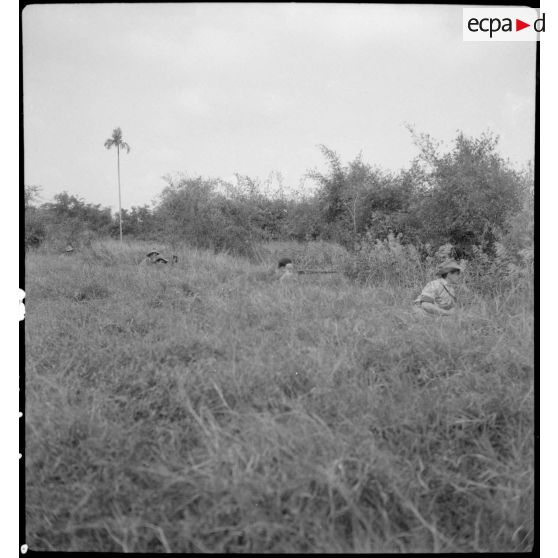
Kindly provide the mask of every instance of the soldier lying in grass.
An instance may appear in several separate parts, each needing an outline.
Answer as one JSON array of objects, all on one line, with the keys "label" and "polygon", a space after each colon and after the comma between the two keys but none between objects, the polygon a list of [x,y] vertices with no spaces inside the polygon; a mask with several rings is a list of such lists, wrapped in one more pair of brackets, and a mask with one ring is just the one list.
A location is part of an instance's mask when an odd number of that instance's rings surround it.
[{"label": "soldier lying in grass", "polygon": [[281,258],[278,263],[277,271],[276,272],[281,282],[290,280],[290,279],[294,278],[294,266],[292,260],[289,258]]},{"label": "soldier lying in grass", "polygon": [[[154,264],[169,264],[169,259],[162,257],[158,251],[150,251],[145,257],[138,265],[143,266]],[[172,255],[170,262],[172,264],[178,263],[178,258],[176,255]]]},{"label": "soldier lying in grass", "polygon": [[416,311],[423,314],[426,313],[437,316],[445,316],[455,314],[455,305],[457,301],[454,288],[459,281],[461,271],[462,267],[453,260],[449,260],[440,265],[437,272],[439,278],[428,283],[424,288],[419,296],[414,302],[414,307]]}]

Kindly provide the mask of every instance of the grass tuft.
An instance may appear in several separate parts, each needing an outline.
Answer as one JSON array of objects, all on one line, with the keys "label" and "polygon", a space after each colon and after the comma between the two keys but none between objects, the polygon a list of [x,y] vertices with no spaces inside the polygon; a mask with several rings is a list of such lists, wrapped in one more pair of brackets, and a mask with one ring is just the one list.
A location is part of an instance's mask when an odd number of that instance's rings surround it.
[{"label": "grass tuft", "polygon": [[45,246],[26,255],[26,539],[32,550],[134,552],[511,552],[531,550],[534,538],[533,291],[517,283],[488,296],[478,289],[468,293],[467,311],[457,317],[423,320],[412,311],[411,303],[423,286],[424,277],[407,273],[403,280],[392,285],[379,270],[375,279],[355,282],[343,275],[300,276],[290,284],[280,284],[272,273],[276,256],[289,252],[303,265],[343,266],[347,256],[341,248],[325,244],[261,246],[257,263],[227,255],[175,247],[178,265],[143,267],[137,265],[148,250],[169,248],[138,243],[96,242],[69,257],[60,257]]}]

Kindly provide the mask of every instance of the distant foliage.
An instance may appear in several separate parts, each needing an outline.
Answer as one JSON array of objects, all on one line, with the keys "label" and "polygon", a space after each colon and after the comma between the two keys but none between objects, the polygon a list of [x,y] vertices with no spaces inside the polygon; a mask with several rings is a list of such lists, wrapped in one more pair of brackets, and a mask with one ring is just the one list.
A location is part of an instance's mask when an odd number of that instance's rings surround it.
[{"label": "distant foliage", "polygon": [[309,241],[305,242],[287,241],[288,242],[259,243],[255,245],[254,250],[256,255],[255,261],[259,263],[265,263],[275,267],[280,258],[285,257],[291,258],[297,269],[313,269],[340,270],[340,266],[350,257],[349,253],[340,245],[323,241]]},{"label": "distant foliage", "polygon": [[321,221],[318,200],[314,197],[305,197],[295,202],[291,201],[288,206],[285,218],[284,232],[286,239],[301,241],[313,241],[322,238],[322,232],[324,227]]},{"label": "distant foliage", "polygon": [[352,246],[357,239],[371,229],[375,237],[384,238],[391,232],[398,232],[401,227],[397,217],[390,220],[389,215],[396,215],[406,210],[411,186],[408,181],[397,179],[363,162],[360,155],[346,165],[342,164],[338,154],[323,145],[320,147],[329,165],[329,170],[327,174],[311,171],[308,175],[320,185],[316,196],[321,224],[320,235],[323,239],[336,241],[348,247]]},{"label": "distant foliage", "polygon": [[[429,244],[417,246],[410,244],[403,244],[400,237],[389,234],[387,239],[381,240],[368,236],[362,241],[358,249],[345,259],[344,272],[346,276],[360,283],[378,285],[387,285],[403,287],[421,285],[435,278],[438,265],[448,259],[459,259],[457,255],[458,251],[454,245],[447,243],[435,249]],[[534,274],[534,265],[533,250],[529,248],[522,249],[514,253],[499,242],[493,246],[494,254],[486,252],[481,246],[471,246],[468,260],[460,260],[464,270],[464,280],[467,289],[480,294],[493,295],[515,289],[521,291],[530,290],[533,282]]]},{"label": "distant foliage", "polygon": [[467,270],[467,283],[472,289],[491,295],[505,291],[515,286],[523,288],[530,288],[534,279],[534,253],[532,249],[524,249],[514,254],[501,243],[496,243],[494,247],[495,255],[488,254],[479,247],[472,247],[473,257],[469,259]]},{"label": "distant foliage", "polygon": [[181,241],[197,247],[229,252],[238,255],[248,255],[251,249],[250,241],[260,236],[254,223],[255,215],[242,201],[234,197],[228,197],[216,190],[221,182],[200,177],[193,178],[182,175],[175,178],[167,177],[168,186],[163,190],[156,212],[163,234],[173,242]]},{"label": "distant foliage", "polygon": [[[280,175],[274,191],[270,189],[271,179],[264,181],[236,174],[236,184],[182,173],[165,177],[167,183],[154,207],[144,206],[122,210],[123,237],[188,245],[257,259],[256,246],[265,241],[322,241],[336,243],[355,255],[346,265],[348,275],[362,281],[394,281],[404,284],[409,282],[411,273],[424,274],[442,246],[451,246],[452,257],[470,262],[471,278],[490,272],[504,281],[532,271],[534,239],[533,169],[516,170],[497,153],[498,138],[488,133],[474,139],[458,133],[451,147],[444,151],[437,140],[409,129],[420,152],[409,167],[397,173],[389,173],[363,161],[361,155],[345,164],[331,148],[320,146],[327,164],[326,172],[309,171],[307,176],[318,186],[314,193],[284,196]],[[60,245],[70,241],[87,246],[95,237],[119,234],[119,214],[112,215],[110,209],[88,203],[66,192],[57,195],[51,203],[36,205],[38,187],[27,185],[25,193],[26,224],[25,243],[29,249],[47,240]]]},{"label": "distant foliage", "polygon": [[367,284],[387,284],[399,286],[412,286],[427,277],[429,263],[424,261],[416,247],[409,244],[402,244],[400,238],[390,233],[385,240],[374,239],[371,234],[366,235],[353,255],[345,265],[345,275],[359,282]]},{"label": "distant foliage", "polygon": [[462,256],[470,256],[473,245],[491,251],[500,236],[508,227],[511,216],[516,214],[521,208],[525,185],[524,178],[521,173],[515,171],[496,151],[498,138],[490,135],[483,135],[478,139],[468,138],[459,132],[451,152],[440,154],[423,135],[416,141],[421,151],[419,160],[430,167],[424,176],[426,186],[418,190],[413,209],[421,223],[420,235],[423,240],[438,243],[451,242]]},{"label": "distant foliage", "polygon": [[[153,211],[147,204],[143,206],[132,206],[129,210],[125,209],[122,210],[122,222],[123,236],[127,236],[143,240],[148,239],[153,237],[158,225],[156,216]],[[119,233],[119,229],[117,220],[118,214],[116,214],[115,218],[111,224],[110,229],[110,235],[116,237]]]},{"label": "distant foliage", "polygon": [[90,204],[79,198],[65,192],[55,195],[53,202],[45,203],[40,206],[31,205],[36,198],[30,189],[35,187],[27,187],[25,211],[26,233],[26,245],[37,246],[47,239],[61,250],[68,242],[75,246],[82,245],[88,246],[93,239],[110,235],[113,224],[113,219],[109,208],[103,208],[98,204]]},{"label": "distant foliage", "polygon": [[46,228],[43,216],[40,210],[35,205],[39,196],[40,186],[26,185],[24,188],[24,203],[25,229],[24,244],[26,250],[39,247],[46,238]]}]

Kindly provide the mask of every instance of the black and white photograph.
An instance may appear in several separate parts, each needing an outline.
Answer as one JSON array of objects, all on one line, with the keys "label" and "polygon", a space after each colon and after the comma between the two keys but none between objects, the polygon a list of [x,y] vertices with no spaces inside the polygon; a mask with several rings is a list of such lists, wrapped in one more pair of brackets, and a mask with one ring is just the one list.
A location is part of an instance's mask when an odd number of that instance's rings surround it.
[{"label": "black and white photograph", "polygon": [[23,534],[19,551],[118,553],[367,553],[530,553],[537,545],[537,269],[538,99],[540,50],[550,18],[539,8],[522,6],[368,3],[82,3],[21,5],[21,252],[25,298],[20,383],[22,394],[20,476]]}]

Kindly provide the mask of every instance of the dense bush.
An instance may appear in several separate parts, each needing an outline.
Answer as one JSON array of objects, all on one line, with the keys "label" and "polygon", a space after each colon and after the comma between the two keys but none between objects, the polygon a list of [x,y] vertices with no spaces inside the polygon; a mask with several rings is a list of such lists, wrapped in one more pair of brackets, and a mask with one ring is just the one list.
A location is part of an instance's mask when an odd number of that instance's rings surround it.
[{"label": "dense bush", "polygon": [[30,185],[24,187],[24,216],[25,220],[24,227],[24,243],[25,249],[36,248],[46,239],[46,227],[41,213],[34,204],[39,196],[40,187]]},{"label": "dense bush", "polygon": [[[361,283],[375,285],[387,285],[403,287],[425,283],[435,278],[438,265],[449,258],[457,258],[458,251],[454,245],[447,243],[435,249],[431,244],[416,245],[410,244],[403,244],[400,237],[389,234],[386,240],[375,239],[369,235],[360,244],[358,249],[344,259],[344,272],[346,276]],[[524,248],[514,252],[499,242],[493,248],[494,254],[485,252],[481,246],[472,246],[469,258],[460,260],[464,269],[463,278],[464,288],[483,295],[493,295],[508,292],[527,293],[532,299],[532,288],[534,277],[533,249]]]},{"label": "dense bush", "polygon": [[[122,209],[122,225],[123,235],[139,239],[149,239],[154,237],[158,228],[157,217],[148,205],[142,206],[132,206],[130,210]],[[117,212],[112,222],[110,229],[111,236],[118,237],[119,233],[118,213]]]},{"label": "dense bush", "polygon": [[345,265],[344,273],[349,277],[365,284],[389,284],[401,286],[407,286],[423,281],[427,275],[427,268],[415,246],[402,244],[399,237],[395,237],[391,232],[385,240],[374,239],[371,235],[367,235],[361,242],[359,247]]},{"label": "dense bush", "polygon": [[[363,162],[360,155],[347,165],[343,165],[338,154],[324,146],[320,146],[330,168],[326,174],[312,171],[308,175],[320,184],[316,196],[321,224],[320,233],[321,238],[338,242],[348,247],[352,246],[359,237],[376,224],[376,218],[389,214],[403,211],[406,207],[409,193],[408,182],[402,182]],[[381,235],[382,231],[378,228],[377,232]]]},{"label": "dense bush", "polygon": [[103,208],[98,204],[90,204],[77,197],[64,192],[54,196],[54,201],[37,206],[38,193],[41,188],[34,186],[25,186],[24,190],[25,214],[25,247],[36,247],[46,240],[60,248],[69,243],[76,245],[90,245],[92,239],[106,236],[110,234],[114,225],[113,219],[109,208]]},{"label": "dense bush", "polygon": [[259,218],[258,212],[243,202],[242,198],[227,196],[217,189],[223,186],[220,181],[196,177],[192,178],[185,175],[179,175],[175,177],[167,177],[168,186],[162,192],[156,214],[164,236],[172,242],[182,241],[196,247],[228,252],[239,255],[245,255],[250,252],[250,241],[261,238],[255,223]]},{"label": "dense bush", "polygon": [[472,246],[481,246],[484,250],[492,251],[497,241],[508,229],[511,217],[520,211],[525,194],[525,176],[515,170],[496,152],[497,138],[490,135],[482,135],[479,139],[468,138],[459,132],[453,150],[441,155],[423,135],[417,142],[421,149],[420,160],[430,168],[424,175],[426,185],[418,191],[413,204],[413,211],[421,221],[420,235],[423,240],[440,244],[450,241],[463,256],[471,255]]},{"label": "dense bush", "polygon": [[[532,169],[517,171],[497,153],[497,137],[487,134],[471,139],[459,132],[451,148],[445,153],[428,134],[417,134],[411,129],[419,154],[408,168],[396,173],[388,173],[363,161],[361,155],[344,165],[337,153],[324,146],[320,147],[327,163],[326,172],[309,171],[308,175],[317,185],[316,193],[286,197],[281,189],[271,194],[267,183],[237,174],[235,186],[221,180],[180,174],[166,177],[167,184],[154,208],[143,206],[122,210],[123,233],[126,237],[146,240],[154,239],[253,257],[255,243],[270,240],[320,240],[338,243],[350,251],[358,251],[359,255],[352,264],[361,270],[349,272],[359,277],[369,265],[371,277],[378,273],[376,265],[395,257],[392,248],[382,256],[380,246],[390,246],[394,237],[403,246],[414,245],[401,250],[413,261],[417,257],[423,267],[431,252],[446,244],[452,244],[454,257],[475,261],[480,273],[485,271],[484,259],[507,258],[506,269],[522,268],[533,260],[533,184]],[[76,241],[86,244],[95,236],[118,235],[118,215],[111,215],[110,209],[90,204],[65,192],[55,196],[54,202],[35,206],[37,187],[28,187],[26,195],[26,246],[36,246],[46,238],[60,242]]]}]

